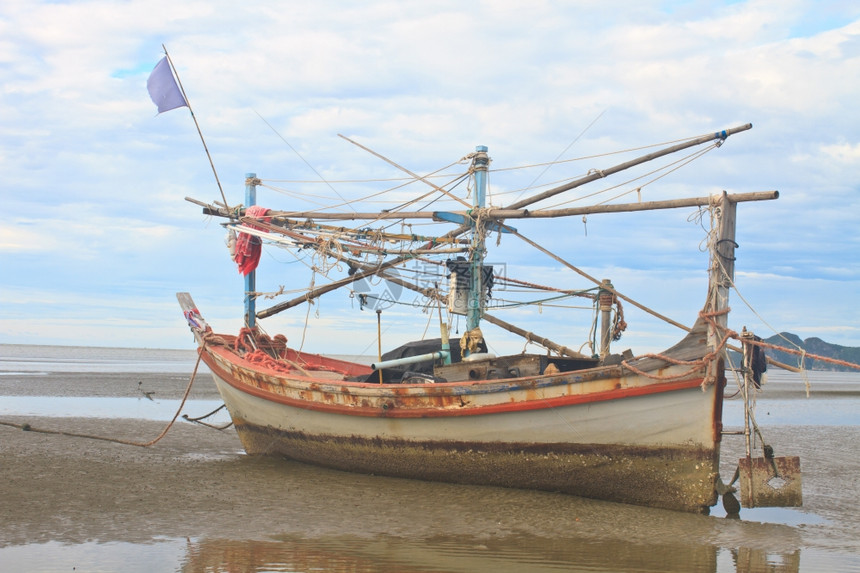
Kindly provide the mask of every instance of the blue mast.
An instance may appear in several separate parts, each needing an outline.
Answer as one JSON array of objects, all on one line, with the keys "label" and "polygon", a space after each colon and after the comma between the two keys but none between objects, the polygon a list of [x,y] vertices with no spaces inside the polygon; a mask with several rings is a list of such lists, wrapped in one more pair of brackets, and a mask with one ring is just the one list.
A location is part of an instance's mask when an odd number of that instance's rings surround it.
[{"label": "blue mast", "polygon": [[[483,266],[485,246],[484,241],[484,229],[477,228],[477,221],[473,218],[471,222],[473,232],[470,271],[471,278],[468,302],[467,329],[471,330],[478,327],[483,313]],[[477,146],[472,165],[475,179],[475,192],[473,198],[473,208],[478,209],[485,208],[489,158],[487,153],[488,149],[486,146]]]},{"label": "blue mast", "polygon": [[[255,298],[252,294],[256,291],[255,280],[255,270],[244,276],[244,284],[245,294],[244,298],[245,316],[245,322],[247,327],[253,329],[255,326]],[[245,200],[245,205],[246,209],[251,206],[256,205],[256,173],[246,173]]]}]

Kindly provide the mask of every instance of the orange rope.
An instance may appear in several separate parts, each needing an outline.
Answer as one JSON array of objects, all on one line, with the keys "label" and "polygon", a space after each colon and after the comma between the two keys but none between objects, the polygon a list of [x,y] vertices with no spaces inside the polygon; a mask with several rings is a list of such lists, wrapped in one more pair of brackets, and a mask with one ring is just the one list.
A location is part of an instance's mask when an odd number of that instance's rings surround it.
[{"label": "orange rope", "polygon": [[833,364],[840,365],[860,370],[860,364],[857,364],[841,360],[826,357],[814,354],[808,353],[802,350],[791,349],[762,341],[758,341],[750,340],[749,343],[755,345],[805,357],[810,359],[819,360]]},{"label": "orange rope", "polygon": [[[686,378],[714,361],[725,348],[730,338],[739,338],[738,334],[733,330],[720,328],[713,319],[716,316],[729,313],[730,309],[726,308],[721,311],[705,313],[703,310],[698,315],[717,329],[725,331],[725,335],[715,349],[701,358],[694,361],[681,361],[662,354],[647,354],[636,357],[630,361],[624,360],[621,364],[636,374],[648,378],[656,380],[672,381]],[[688,365],[692,368],[684,372],[673,376],[664,376],[651,374],[635,367],[629,362],[640,360],[645,358],[653,358],[677,365]]]},{"label": "orange rope", "polygon": [[[727,308],[721,311],[706,313],[702,311],[698,315],[706,321],[717,331],[723,331],[725,335],[715,350],[709,353],[699,360],[693,361],[680,361],[661,354],[647,354],[636,357],[630,361],[622,361],[622,365],[636,374],[652,379],[670,381],[685,378],[714,360],[725,348],[730,338],[741,340],[740,336],[736,331],[721,327],[712,319],[718,315],[727,313],[731,310]],[[646,358],[653,358],[677,365],[691,365],[690,369],[680,374],[673,376],[661,376],[650,374],[634,367],[630,362]],[[860,365],[845,361],[808,353],[802,350],[796,350],[761,341],[748,338],[742,340],[742,342],[809,358],[815,360],[820,360],[831,364],[840,365],[860,370]]]}]

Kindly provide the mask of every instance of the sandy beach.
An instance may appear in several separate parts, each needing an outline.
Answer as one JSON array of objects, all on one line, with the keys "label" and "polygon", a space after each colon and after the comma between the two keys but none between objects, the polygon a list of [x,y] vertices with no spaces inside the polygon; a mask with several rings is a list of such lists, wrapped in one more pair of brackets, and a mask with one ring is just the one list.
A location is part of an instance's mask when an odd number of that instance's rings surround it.
[{"label": "sandy beach", "polygon": [[[219,431],[179,419],[163,440],[148,448],[40,432],[0,424],[0,571],[87,571],[86,564],[102,564],[98,570],[167,571],[479,571],[548,571],[703,571],[714,573],[860,570],[860,518],[853,501],[860,488],[860,425],[764,425],[765,436],[779,455],[800,455],[803,469],[804,507],[742,510],[740,520],[725,518],[719,505],[707,516],[602,502],[552,493],[422,482],[340,472],[279,459],[245,456],[233,429]],[[180,398],[189,380],[188,374],[55,372],[42,375],[0,376],[0,396],[48,397],[107,396],[147,404],[143,391],[166,401]],[[0,422],[40,429],[146,442],[158,436],[167,422],[123,417],[61,417],[2,415]],[[837,382],[807,403],[801,384],[776,389],[780,400],[760,403],[761,419],[767,424],[773,405],[787,402],[810,408],[823,399],[852,411],[857,400],[856,383]],[[722,477],[729,478],[744,448],[740,437],[724,437]],[[211,401],[218,397],[205,372],[192,387],[192,399]],[[102,565],[111,560],[120,565],[141,554],[147,556],[134,568]],[[150,559],[160,559],[164,567],[151,567]]]},{"label": "sandy beach", "polygon": [[[844,502],[857,491],[860,462],[846,459],[821,479],[814,467],[834,455],[815,440],[801,454],[811,471],[805,482],[807,502],[829,521],[837,517],[841,523],[811,523],[799,528],[776,524],[759,524],[606,503],[555,494],[418,482],[336,472],[282,460],[244,456],[235,434],[179,422],[157,446],[144,448],[22,430],[0,425],[3,459],[0,469],[0,545],[17,545],[58,541],[69,543],[125,541],[144,544],[163,537],[225,538],[263,541],[275,535],[326,536],[358,536],[391,535],[420,540],[448,533],[484,540],[517,534],[562,538],[575,531],[576,537],[653,544],[656,538],[689,547],[742,545],[787,554],[802,547],[850,550],[858,548],[852,534],[860,529],[857,517],[846,518]],[[115,437],[127,440],[148,440],[159,434],[164,423],[113,419],[59,418],[35,419],[7,418],[5,422],[28,423],[33,427]],[[860,437],[860,428],[844,438],[855,443]]]}]

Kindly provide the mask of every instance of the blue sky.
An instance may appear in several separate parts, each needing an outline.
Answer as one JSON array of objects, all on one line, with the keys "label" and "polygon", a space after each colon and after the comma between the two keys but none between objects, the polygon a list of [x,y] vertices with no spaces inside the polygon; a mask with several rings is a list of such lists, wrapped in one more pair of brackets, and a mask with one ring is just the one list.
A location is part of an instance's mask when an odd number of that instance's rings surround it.
[{"label": "blue sky", "polygon": [[[157,115],[144,84],[167,45],[202,129],[230,203],[243,202],[244,174],[250,171],[288,193],[261,188],[258,203],[278,209],[309,208],[297,193],[355,199],[391,185],[342,181],[401,177],[402,173],[336,136],[341,132],[419,174],[434,171],[486,144],[492,158],[491,201],[502,207],[526,184],[541,185],[612,165],[630,156],[601,157],[521,172],[501,169],[629,149],[750,123],[755,127],[642,190],[643,201],[701,196],[712,193],[780,190],[778,201],[739,205],[737,287],[751,308],[733,293],[731,326],[770,336],[774,330],[860,347],[860,110],[860,8],[844,2],[784,1],[723,2],[308,2],[6,1],[0,5],[0,189],[5,215],[0,222],[0,343],[184,348],[193,345],[173,293],[189,290],[214,328],[233,332],[241,323],[242,281],[227,254],[221,227],[183,199],[217,200],[219,192],[187,108]],[[563,222],[521,222],[515,226],[568,260],[663,314],[690,325],[704,300],[707,258],[701,251],[702,228],[684,210],[641,215],[595,215]],[[376,315],[356,308],[346,290],[262,322],[270,333],[282,332],[309,351],[375,353]],[[507,236],[488,256],[525,280],[569,288],[591,286]],[[571,347],[585,342],[591,313],[516,309],[497,315]],[[280,248],[266,248],[258,275],[258,290],[299,289],[309,284],[307,268]],[[627,306],[628,332],[618,345],[641,353],[671,346],[680,333]],[[386,346],[423,335],[428,315],[399,308],[384,312]],[[629,193],[626,175],[591,185],[547,204],[573,200],[616,184]],[[490,328],[485,333],[498,351],[519,351],[524,344]],[[420,192],[411,185],[394,198]]]}]

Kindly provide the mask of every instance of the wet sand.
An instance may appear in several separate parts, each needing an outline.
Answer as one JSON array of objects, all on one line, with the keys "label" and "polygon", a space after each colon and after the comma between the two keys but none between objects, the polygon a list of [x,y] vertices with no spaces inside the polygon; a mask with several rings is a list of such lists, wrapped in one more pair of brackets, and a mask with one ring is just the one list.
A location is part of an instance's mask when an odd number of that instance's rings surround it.
[{"label": "wet sand", "polygon": [[[748,571],[737,563],[776,555],[790,566],[773,571],[832,571],[860,569],[860,514],[853,505],[860,486],[860,426],[780,426],[764,428],[778,455],[801,455],[804,474],[804,507],[797,510],[741,510],[741,521],[609,503],[550,493],[432,483],[344,473],[278,459],[244,456],[234,430],[218,431],[179,420],[159,444],[146,448],[36,432],[0,425],[0,549],[58,542],[65,544],[158,543],[166,539],[194,539],[187,556],[248,564],[267,555],[261,563],[289,563],[298,571],[311,553],[324,564],[332,556],[354,555],[354,561],[322,569],[402,571],[421,554],[423,566],[442,571],[479,570],[518,571],[523,563],[558,566],[591,563],[592,571]],[[62,374],[4,382],[4,394],[55,396],[140,396],[138,385],[164,399],[181,397],[189,378],[179,375]],[[42,418],[6,416],[2,421],[47,429],[147,442],[162,432],[165,422],[94,418]],[[723,477],[728,479],[744,449],[739,437],[725,437]],[[209,400],[216,396],[207,375],[196,382],[192,396]],[[390,569],[381,566],[393,555],[402,555]],[[716,565],[730,551],[729,568]]]},{"label": "wet sand", "polygon": [[[656,537],[694,544],[710,543],[720,546],[744,545],[785,552],[805,545],[857,551],[858,517],[847,518],[845,505],[860,488],[860,465],[855,457],[833,464],[822,475],[821,467],[834,453],[820,446],[827,442],[813,438],[801,452],[805,469],[805,505],[832,523],[805,524],[802,528],[742,522],[600,502],[556,494],[430,483],[342,473],[282,460],[245,456],[235,435],[179,421],[163,440],[150,449],[72,437],[44,434],[1,426],[2,462],[0,469],[0,540],[3,545],[60,541],[73,544],[89,541],[149,542],[160,537],[226,537],[236,539],[267,539],[274,534],[329,535],[393,535],[418,538],[447,534],[485,538],[516,533],[554,537],[567,530],[591,538],[618,538],[630,542],[653,543]],[[157,436],[165,424],[145,421],[72,418],[29,419],[10,417],[3,421],[30,424],[34,427],[146,441]],[[858,443],[860,428],[842,436],[849,443]]]},{"label": "wet sand", "polygon": [[[168,399],[180,399],[190,380],[190,374],[154,373],[139,373],[129,374],[78,372],[61,372],[40,376],[4,377],[0,384],[1,395],[12,396],[80,397],[140,397],[143,391],[154,392],[153,397]],[[211,374],[202,366],[193,383],[189,399],[221,399],[211,379]]]}]

